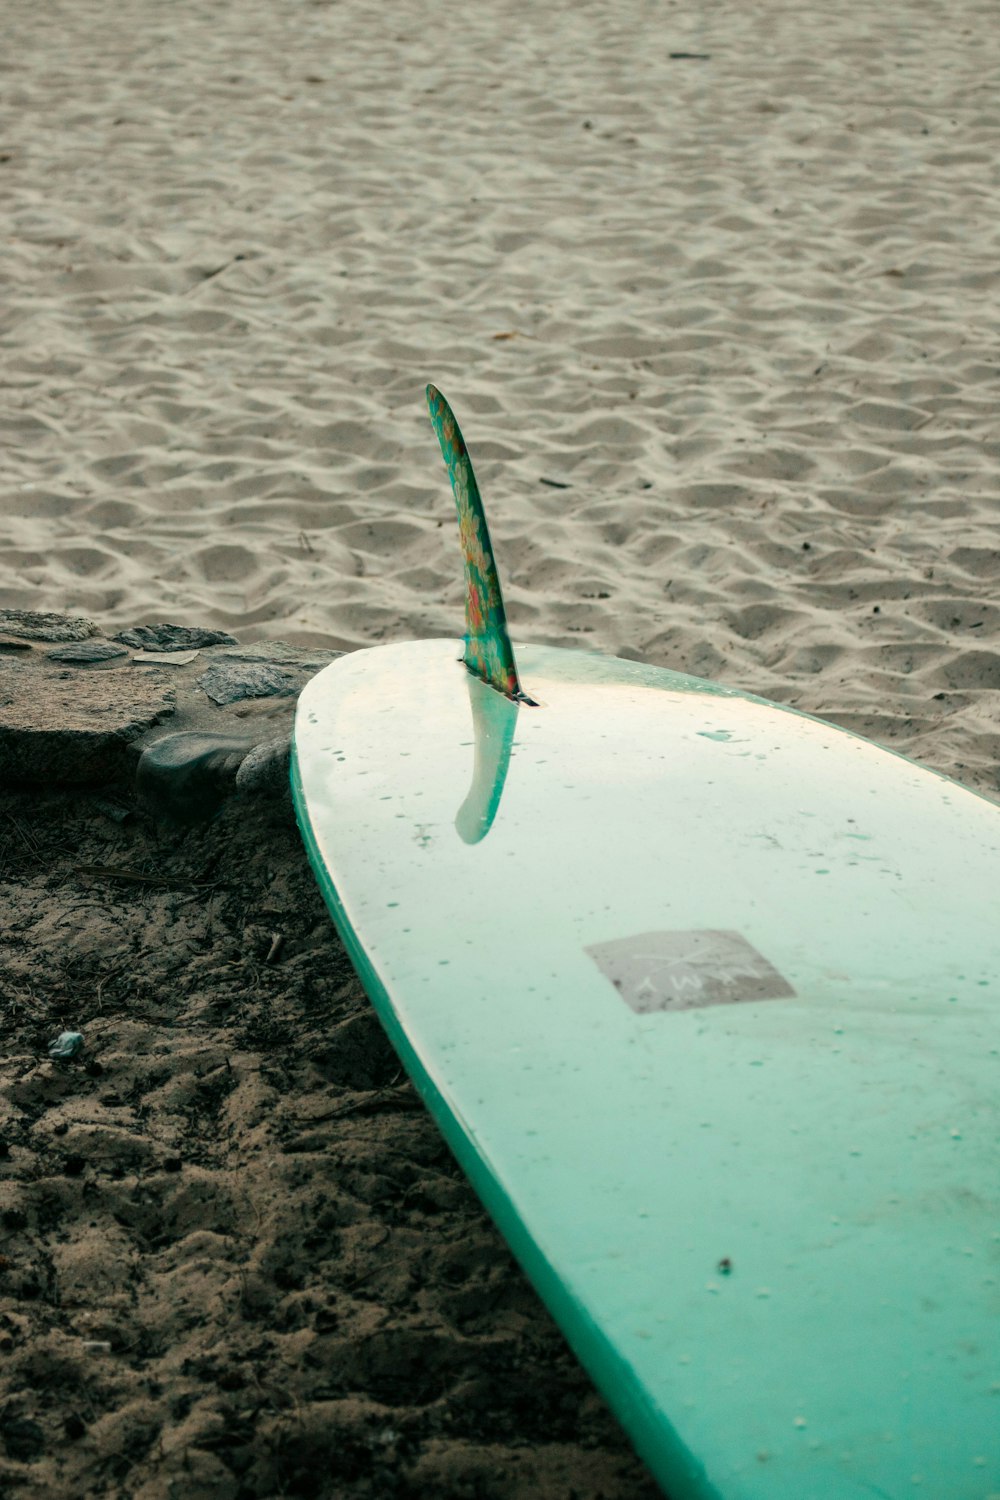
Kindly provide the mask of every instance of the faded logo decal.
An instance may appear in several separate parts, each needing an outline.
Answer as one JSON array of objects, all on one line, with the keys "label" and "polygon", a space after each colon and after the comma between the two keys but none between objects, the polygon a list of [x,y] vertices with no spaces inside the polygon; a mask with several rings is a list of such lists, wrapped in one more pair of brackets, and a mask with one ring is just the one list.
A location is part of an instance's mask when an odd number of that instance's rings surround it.
[{"label": "faded logo decal", "polygon": [[707,929],[688,931],[653,931],[589,946],[585,950],[632,1010],[638,1013],[684,1010],[714,1005],[794,997],[794,989],[758,951],[737,932]]}]

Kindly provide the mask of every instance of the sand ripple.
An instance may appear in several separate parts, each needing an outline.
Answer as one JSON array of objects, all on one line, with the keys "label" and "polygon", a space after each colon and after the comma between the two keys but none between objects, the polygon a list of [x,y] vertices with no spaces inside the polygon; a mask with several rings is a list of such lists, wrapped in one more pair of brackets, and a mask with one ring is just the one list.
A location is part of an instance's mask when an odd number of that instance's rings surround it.
[{"label": "sand ripple", "polygon": [[462,592],[451,501],[421,400],[426,379],[446,390],[465,425],[492,513],[516,634],[616,651],[741,683],[890,740],[982,786],[996,787],[998,483],[996,298],[1000,244],[996,159],[1000,34],[992,5],[718,5],[676,14],[635,0],[540,8],[508,3],[470,8],[457,31],[420,0],[374,3],[97,0],[44,6],[13,0],[5,16],[0,172],[5,197],[0,605],[90,612],[109,627],[168,617],[336,647],[459,630]]}]

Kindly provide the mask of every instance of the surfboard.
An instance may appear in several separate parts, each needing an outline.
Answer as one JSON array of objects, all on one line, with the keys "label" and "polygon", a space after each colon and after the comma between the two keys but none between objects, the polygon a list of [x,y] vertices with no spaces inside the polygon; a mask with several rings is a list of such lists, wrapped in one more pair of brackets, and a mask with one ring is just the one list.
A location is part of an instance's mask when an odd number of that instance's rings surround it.
[{"label": "surfboard", "polygon": [[324,669],[301,693],[294,732],[293,794],[307,853],[340,935],[403,1062],[489,1212],[666,1493],[675,1500],[869,1500],[873,1497],[996,1500],[1000,1492],[1000,808],[957,784],[845,731],[748,694],[650,665],[539,645],[510,647],[488,531],[464,443],[443,397],[430,401],[457,498],[468,574],[466,639],[409,642],[353,652]]}]

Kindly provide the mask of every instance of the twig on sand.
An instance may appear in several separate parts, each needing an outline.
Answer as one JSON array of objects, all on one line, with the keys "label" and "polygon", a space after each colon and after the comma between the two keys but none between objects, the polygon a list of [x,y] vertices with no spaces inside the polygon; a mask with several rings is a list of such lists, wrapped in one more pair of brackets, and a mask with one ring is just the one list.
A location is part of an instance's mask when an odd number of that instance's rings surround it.
[{"label": "twig on sand", "polygon": [[184,295],[190,295],[206,283],[222,274],[234,264],[246,258],[244,253],[237,253],[224,263],[209,271],[202,273],[199,280],[185,290]]},{"label": "twig on sand", "polygon": [[422,1102],[408,1081],[399,1086],[394,1082],[372,1092],[365,1093],[361,1098],[349,1101],[321,1114],[298,1119],[304,1125],[312,1125],[353,1114],[373,1112],[385,1106],[396,1109],[406,1110],[423,1108]]},{"label": "twig on sand", "polygon": [[203,882],[171,878],[147,874],[123,867],[109,866],[95,864],[74,866],[73,870],[74,874],[141,884],[164,888],[203,890],[212,890],[221,887],[222,882]]}]

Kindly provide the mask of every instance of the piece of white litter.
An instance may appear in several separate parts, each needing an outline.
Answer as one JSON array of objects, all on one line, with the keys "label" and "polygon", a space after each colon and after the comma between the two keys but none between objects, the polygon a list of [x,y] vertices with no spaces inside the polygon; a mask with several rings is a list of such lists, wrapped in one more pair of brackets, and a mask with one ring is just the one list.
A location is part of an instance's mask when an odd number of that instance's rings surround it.
[{"label": "piece of white litter", "polygon": [[185,665],[195,660],[199,652],[196,648],[191,650],[168,652],[138,651],[133,656],[133,661],[142,664],[171,665]]},{"label": "piece of white litter", "polygon": [[78,1032],[65,1031],[48,1044],[48,1055],[54,1059],[65,1059],[74,1057],[81,1051],[84,1045],[84,1036]]}]

